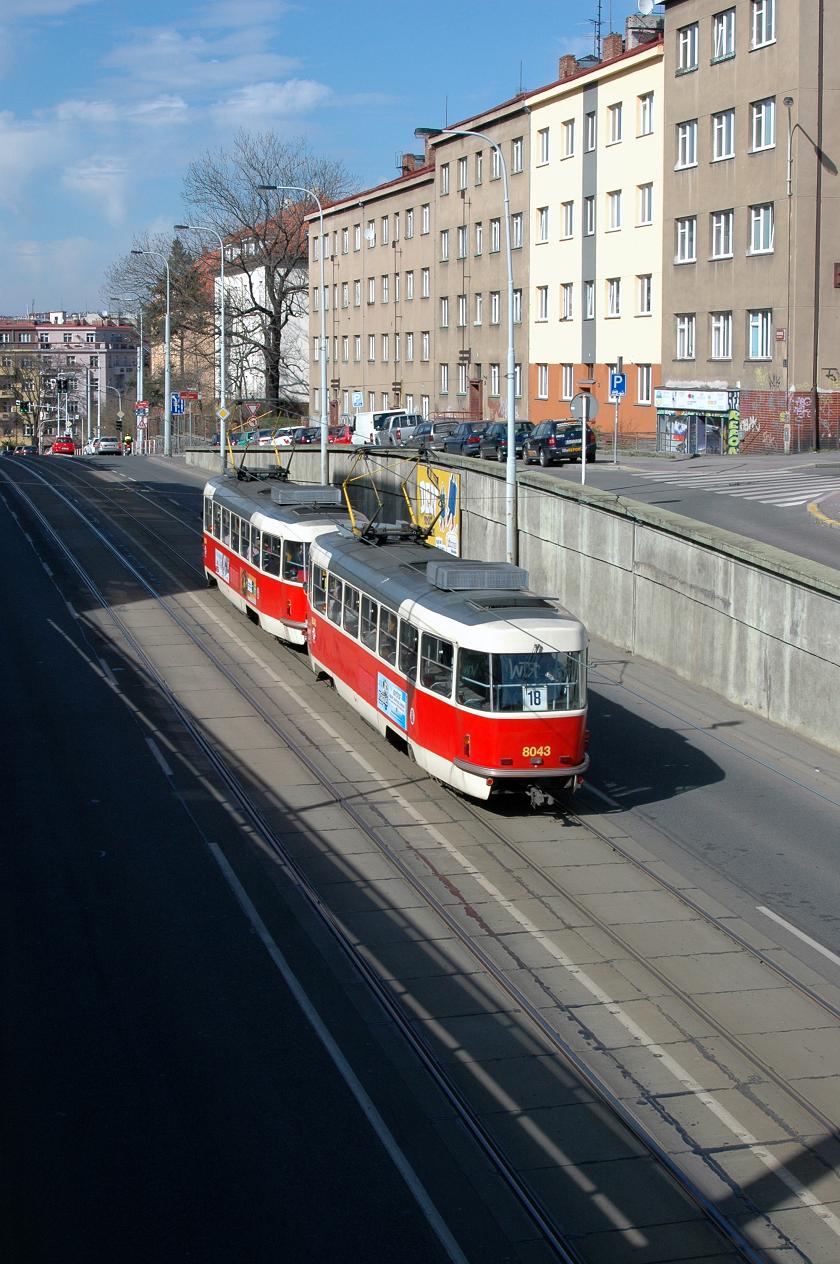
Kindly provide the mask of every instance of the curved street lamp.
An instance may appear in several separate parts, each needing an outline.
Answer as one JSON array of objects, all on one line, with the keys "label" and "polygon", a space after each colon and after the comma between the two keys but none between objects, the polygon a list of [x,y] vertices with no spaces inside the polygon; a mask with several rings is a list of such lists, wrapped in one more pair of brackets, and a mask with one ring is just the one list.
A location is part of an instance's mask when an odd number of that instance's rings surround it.
[{"label": "curved street lamp", "polygon": [[209,225],[175,224],[175,231],[193,231],[209,233],[218,239],[220,247],[220,332],[219,355],[220,406],[218,411],[221,473],[225,473],[227,461],[227,422],[228,412],[226,402],[225,290],[224,261],[224,241],[219,231]]}]

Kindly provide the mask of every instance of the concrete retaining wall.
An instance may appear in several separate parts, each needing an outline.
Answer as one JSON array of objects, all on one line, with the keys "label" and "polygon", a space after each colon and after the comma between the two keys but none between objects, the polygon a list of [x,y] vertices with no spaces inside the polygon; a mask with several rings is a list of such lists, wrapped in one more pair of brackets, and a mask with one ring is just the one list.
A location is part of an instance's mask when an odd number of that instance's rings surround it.
[{"label": "concrete retaining wall", "polygon": [[[520,468],[518,489],[520,562],[529,570],[533,589],[557,597],[584,620],[592,634],[662,665],[683,678],[840,751],[840,576],[832,569],[749,539],[592,488],[580,488],[539,472]],[[452,457],[445,463],[462,471],[462,553],[479,558],[504,557],[505,484],[503,467]],[[387,457],[376,462],[376,477],[392,506],[410,463]],[[295,453],[292,469],[297,481],[319,481],[319,452]],[[353,453],[336,449],[331,452],[331,476],[337,482],[349,468]],[[217,470],[218,453],[189,453],[190,463]],[[249,456],[249,465],[274,463],[272,454]],[[367,508],[360,489],[354,489],[354,504]]]}]

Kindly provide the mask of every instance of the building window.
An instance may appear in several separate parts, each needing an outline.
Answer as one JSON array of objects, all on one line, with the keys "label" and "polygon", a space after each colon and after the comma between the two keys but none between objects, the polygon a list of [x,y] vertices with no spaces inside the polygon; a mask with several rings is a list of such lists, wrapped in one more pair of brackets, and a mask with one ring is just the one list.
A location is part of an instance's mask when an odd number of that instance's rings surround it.
[{"label": "building window", "polygon": [[711,259],[731,258],[733,251],[733,225],[734,213],[732,209],[728,209],[711,213]]},{"label": "building window", "polygon": [[613,144],[620,143],[622,139],[623,121],[622,103],[616,103],[608,107],[608,144]]},{"label": "building window", "polygon": [[389,359],[389,336],[387,333],[382,335],[381,340],[381,360],[383,363],[387,363]]},{"label": "building window", "polygon": [[483,175],[483,151],[479,150],[475,152],[475,185],[482,185]]},{"label": "building window", "polygon": [[345,364],[349,361],[349,336],[342,336],[342,359]]},{"label": "building window", "polygon": [[751,0],[751,43],[753,48],[757,48],[775,41],[775,0]]},{"label": "building window", "polygon": [[349,282],[344,281],[341,286],[341,305],[343,309],[349,308]]},{"label": "building window", "polygon": [[358,308],[361,304],[361,280],[357,279],[353,283],[354,306]]},{"label": "building window", "polygon": [[751,148],[753,152],[771,148],[775,146],[775,98],[768,98],[763,100],[752,103],[750,107],[751,129]]},{"label": "building window", "polygon": [[677,73],[684,73],[696,70],[698,66],[698,23],[693,23],[677,30]]},{"label": "building window", "polygon": [[676,232],[675,263],[682,264],[696,262],[696,227],[697,221],[696,216],[681,217],[675,221]]},{"label": "building window", "polygon": [[594,319],[595,315],[595,282],[591,280],[584,281],[584,319]]},{"label": "building window", "polygon": [[500,233],[501,221],[498,217],[490,220],[490,253],[497,253],[500,249]]},{"label": "building window", "polygon": [[410,270],[406,272],[405,279],[405,293],[406,301],[411,301],[414,297],[414,270]]},{"label": "building window", "polygon": [[654,129],[653,116],[653,109],[654,95],[652,91],[639,96],[638,101],[638,119],[639,135],[643,136],[652,134]]},{"label": "building window", "polygon": [[549,238],[549,207],[541,207],[537,209],[538,231],[538,242],[547,242]]},{"label": "building window", "polygon": [[547,285],[543,285],[536,288],[537,304],[537,320],[542,321],[547,321],[549,314],[549,293]]},{"label": "building window", "polygon": [[384,305],[389,302],[389,274],[385,274],[381,276],[381,300]]},{"label": "building window", "polygon": [[751,206],[749,210],[750,216],[750,245],[748,254],[772,253],[774,247],[774,203],[765,203]]},{"label": "building window", "polygon": [[698,123],[696,119],[692,119],[677,124],[676,133],[677,142],[676,163],[676,169],[682,169],[697,165],[697,133]]},{"label": "building window", "polygon": [[561,283],[562,320],[572,320],[574,315],[573,304],[574,299],[573,292],[573,282]]},{"label": "building window", "polygon": [[371,334],[368,337],[368,362],[375,362],[376,344],[376,340],[375,335]]},{"label": "building window", "polygon": [[643,316],[648,316],[652,314],[652,274],[641,274],[637,277],[638,287],[638,315]]},{"label": "building window", "polygon": [[597,115],[595,111],[591,111],[586,113],[584,122],[585,126],[585,142],[584,144],[585,152],[592,152],[595,150],[597,141]]},{"label": "building window", "polygon": [[386,246],[389,242],[389,217],[386,215],[381,218],[381,244]]},{"label": "building window", "polygon": [[[312,303],[311,301],[312,310],[316,312],[320,310],[320,287],[313,288],[312,295]],[[65,341],[69,343],[69,337],[65,335]]]},{"label": "building window", "polygon": [[430,204],[423,204],[421,208],[421,235],[427,235],[430,231]]},{"label": "building window", "polygon": [[653,216],[653,183],[646,183],[637,186],[638,194],[638,207],[639,217],[638,222],[640,226],[648,225],[652,224]]},{"label": "building window", "polygon": [[514,368],[514,394],[515,398],[521,398],[522,390],[522,367],[520,363],[515,363]]},{"label": "building window", "polygon": [[522,317],[522,292],[521,288],[515,288],[512,295],[513,319],[513,324],[520,324]]},{"label": "building window", "polygon": [[371,304],[375,303],[376,290],[374,277],[368,277],[368,296],[367,303]]},{"label": "building window", "polygon": [[569,201],[561,204],[562,220],[562,238],[567,239],[572,237],[574,233],[574,201]]},{"label": "building window", "polygon": [[430,397],[427,395],[421,395],[421,409],[420,407],[421,415],[426,419],[428,419],[430,408]]},{"label": "building window", "polygon": [[731,360],[732,350],[732,311],[711,312],[711,347],[710,354],[712,359],[723,360]]},{"label": "building window", "polygon": [[476,256],[481,256],[483,249],[483,224],[480,222],[476,222],[474,226],[474,252]]},{"label": "building window", "polygon": [[361,224],[354,224],[354,242],[353,247],[354,251],[359,251],[361,247]]},{"label": "building window", "polygon": [[497,180],[501,178],[501,156],[498,149],[492,147],[491,152],[491,180]]},{"label": "building window", "polygon": [[375,221],[372,219],[367,222],[367,225],[365,235],[366,241],[369,248],[375,247],[376,243],[376,236]]},{"label": "building window", "polygon": [[405,358],[407,362],[413,362],[414,358],[414,336],[413,332],[407,332],[405,335]]},{"label": "building window", "polygon": [[467,225],[459,225],[457,231],[457,240],[458,258],[462,259],[466,258],[468,251],[468,230]]},{"label": "building window", "polygon": [[695,356],[695,314],[677,314],[676,321],[676,359],[681,360],[693,360]]},{"label": "building window", "polygon": [[467,391],[467,382],[468,364],[459,362],[458,367],[458,386],[457,393],[460,395],[466,395]]},{"label": "building window", "polygon": [[430,268],[421,268],[421,298],[426,299],[430,297]]},{"label": "building window", "polygon": [[538,129],[538,152],[539,156],[538,160],[540,166],[549,163],[550,151],[550,133],[549,128]]},{"label": "building window", "polygon": [[458,190],[464,190],[467,188],[468,178],[468,160],[466,156],[463,156],[458,159],[457,169],[458,177]]},{"label": "building window", "polygon": [[449,323],[449,303],[448,296],[442,296],[440,299],[440,326],[443,328],[447,328]]},{"label": "building window", "polygon": [[498,325],[500,322],[500,291],[490,291],[490,325]]},{"label": "building window", "polygon": [[394,302],[396,303],[400,301],[400,290],[401,278],[400,273],[394,273]]},{"label": "building window", "polygon": [[421,362],[428,362],[430,357],[430,333],[424,330],[421,334]]},{"label": "building window", "polygon": [[412,239],[414,235],[414,212],[413,208],[408,208],[405,213],[405,235],[406,239]]},{"label": "building window", "polygon": [[637,403],[643,405],[650,405],[652,401],[652,366],[649,364],[637,364]]},{"label": "building window", "polygon": [[563,122],[562,126],[563,148],[563,158],[569,158],[574,156],[575,146],[575,120],[571,119]]},{"label": "building window", "polygon": [[540,362],[537,366],[537,398],[543,400],[548,400],[548,365]]},{"label": "building window", "polygon": [[491,396],[499,397],[500,378],[499,363],[491,363],[489,367],[489,392]]},{"label": "building window", "polygon": [[612,191],[607,194],[608,218],[608,230],[613,231],[621,229],[622,213],[622,194],[620,190]]},{"label": "building window", "polygon": [[523,169],[523,138],[514,138],[511,144],[511,168],[513,174],[521,173]]},{"label": "building window", "polygon": [[354,359],[356,362],[360,362],[362,357],[362,339],[361,335],[354,335]]},{"label": "building window", "polygon": [[395,332],[394,337],[394,361],[398,363],[400,360],[400,354],[401,350],[400,343],[400,336],[399,332]]},{"label": "building window", "polygon": [[735,113],[734,109],[729,109],[712,114],[712,161],[719,161],[734,158],[734,135]]},{"label": "building window", "polygon": [[440,231],[440,262],[446,262],[449,260],[449,229],[445,229]]},{"label": "building window", "polygon": [[621,316],[621,282],[619,278],[613,278],[607,280],[607,317],[614,318]]},{"label": "building window", "polygon": [[449,194],[450,188],[450,172],[449,163],[443,163],[440,167],[440,194],[445,196]]},{"label": "building window", "polygon": [[566,400],[571,400],[574,392],[573,369],[573,365],[568,363],[561,364],[561,399]]},{"label": "building window", "polygon": [[595,199],[595,195],[587,195],[584,199],[584,236],[592,236],[595,232],[596,216]]},{"label": "building window", "polygon": [[730,8],[713,16],[712,23],[712,62],[734,57],[735,53],[735,8]]},{"label": "building window", "polygon": [[440,394],[444,395],[448,394],[449,384],[449,365],[446,363],[441,363],[439,367],[440,371]]},{"label": "building window", "polygon": [[483,317],[483,294],[479,292],[474,294],[474,325],[481,326]]},{"label": "building window", "polygon": [[523,214],[520,212],[511,215],[511,248],[521,248],[523,244]]},{"label": "building window", "polygon": [[750,310],[748,316],[749,344],[749,359],[772,359],[772,311],[768,309]]},{"label": "building window", "polygon": [[458,307],[458,319],[457,323],[459,328],[465,327],[467,323],[467,298],[466,294],[460,294],[457,301]]}]

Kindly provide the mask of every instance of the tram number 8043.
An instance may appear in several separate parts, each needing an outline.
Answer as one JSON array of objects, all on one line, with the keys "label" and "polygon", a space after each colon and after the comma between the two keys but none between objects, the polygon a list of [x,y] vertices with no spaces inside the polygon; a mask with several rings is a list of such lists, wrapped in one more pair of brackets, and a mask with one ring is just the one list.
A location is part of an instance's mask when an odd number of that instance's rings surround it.
[{"label": "tram number 8043", "polygon": [[527,745],[522,747],[522,757],[547,757],[551,755],[552,749],[550,745]]}]

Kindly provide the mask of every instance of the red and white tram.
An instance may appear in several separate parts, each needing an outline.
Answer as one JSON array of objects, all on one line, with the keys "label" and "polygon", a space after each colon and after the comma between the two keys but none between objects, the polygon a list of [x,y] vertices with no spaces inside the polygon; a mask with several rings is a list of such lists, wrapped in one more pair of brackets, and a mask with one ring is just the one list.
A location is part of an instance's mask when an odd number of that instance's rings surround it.
[{"label": "red and white tram", "polygon": [[208,581],[214,581],[232,603],[270,633],[287,642],[305,646],[308,603],[305,584],[308,548],[315,539],[348,520],[339,487],[302,486],[269,480],[236,480],[220,475],[208,481],[204,490],[203,536],[204,568]]},{"label": "red and white tram", "polygon": [[428,773],[471,797],[486,799],[498,789],[526,789],[536,806],[563,788],[575,787],[588,765],[586,719],[587,632],[581,622],[555,602],[528,591],[528,573],[515,566],[459,559],[407,541],[374,544],[342,530],[313,540],[309,553],[309,653],[313,669],[330,677],[341,696],[383,734],[399,741]]}]

